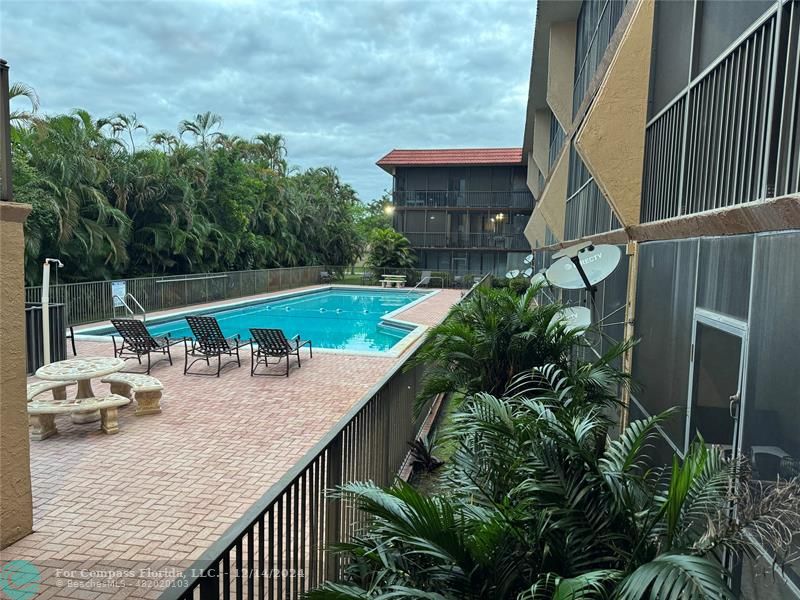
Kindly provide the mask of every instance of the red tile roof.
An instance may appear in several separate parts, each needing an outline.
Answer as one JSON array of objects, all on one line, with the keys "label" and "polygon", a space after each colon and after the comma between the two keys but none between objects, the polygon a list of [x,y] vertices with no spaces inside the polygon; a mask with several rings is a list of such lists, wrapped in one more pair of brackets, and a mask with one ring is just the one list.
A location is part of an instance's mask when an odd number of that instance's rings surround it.
[{"label": "red tile roof", "polygon": [[377,165],[387,170],[387,167],[404,166],[443,166],[466,165],[523,165],[522,148],[467,148],[465,149],[434,149],[424,150],[394,149],[378,161]]}]

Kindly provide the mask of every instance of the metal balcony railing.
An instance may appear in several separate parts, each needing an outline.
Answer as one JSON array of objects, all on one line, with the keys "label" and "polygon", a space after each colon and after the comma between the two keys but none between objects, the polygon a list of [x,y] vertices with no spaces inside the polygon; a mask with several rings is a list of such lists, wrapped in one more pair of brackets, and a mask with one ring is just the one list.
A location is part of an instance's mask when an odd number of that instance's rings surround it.
[{"label": "metal balcony railing", "polygon": [[800,191],[800,94],[797,89],[800,66],[800,49],[797,42],[800,16],[800,1],[788,0],[778,4],[750,28],[730,50],[692,80],[687,88],[647,124],[641,221],[646,222],[692,214]]},{"label": "metal balcony railing", "polygon": [[415,248],[477,249],[514,250],[528,250],[530,246],[523,234],[467,233],[442,233],[420,232],[402,232],[409,241],[411,246]]},{"label": "metal balcony railing", "polygon": [[462,208],[512,208],[526,210],[533,210],[533,197],[530,191],[446,191],[425,190],[421,191],[397,191],[393,193],[395,207],[423,208],[427,207]]}]

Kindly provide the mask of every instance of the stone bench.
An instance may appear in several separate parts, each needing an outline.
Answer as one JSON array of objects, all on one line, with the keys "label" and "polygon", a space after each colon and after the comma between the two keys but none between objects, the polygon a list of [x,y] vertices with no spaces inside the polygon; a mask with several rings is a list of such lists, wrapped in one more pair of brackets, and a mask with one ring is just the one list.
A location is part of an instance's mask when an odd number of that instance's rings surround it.
[{"label": "stone bench", "polygon": [[140,416],[161,413],[160,401],[162,396],[163,384],[156,378],[145,374],[133,373],[122,373],[118,372],[105,377],[100,381],[110,384],[112,394],[117,394],[130,399],[132,391],[136,401],[136,416]]},{"label": "stone bench", "polygon": [[115,434],[119,432],[118,417],[118,408],[129,403],[130,399],[112,393],[111,396],[91,398],[64,400],[32,401],[28,403],[27,408],[31,430],[31,439],[40,441],[58,433],[55,423],[55,415],[99,410],[101,417],[101,430],[107,434]]},{"label": "stone bench", "polygon": [[66,387],[69,386],[76,385],[76,381],[44,381],[27,385],[27,401],[30,402],[37,396],[48,391],[53,391],[53,400],[66,400]]}]

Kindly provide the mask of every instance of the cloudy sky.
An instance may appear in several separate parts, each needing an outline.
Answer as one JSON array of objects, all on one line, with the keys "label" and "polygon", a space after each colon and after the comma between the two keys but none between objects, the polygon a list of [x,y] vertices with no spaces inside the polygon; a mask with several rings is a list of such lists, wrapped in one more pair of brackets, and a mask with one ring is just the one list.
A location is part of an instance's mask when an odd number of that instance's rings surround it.
[{"label": "cloudy sky", "polygon": [[263,131],[285,135],[291,164],[301,167],[332,165],[367,201],[391,186],[390,177],[373,164],[391,148],[521,146],[536,0],[481,1],[477,0],[325,0],[317,2],[224,0],[173,1],[3,0],[0,4],[0,53],[11,65],[11,81],[24,81],[39,91],[43,112],[64,112],[80,106],[97,116],[135,112],[152,132],[164,129],[174,131],[179,121],[208,110],[223,115],[225,132],[247,137]]}]

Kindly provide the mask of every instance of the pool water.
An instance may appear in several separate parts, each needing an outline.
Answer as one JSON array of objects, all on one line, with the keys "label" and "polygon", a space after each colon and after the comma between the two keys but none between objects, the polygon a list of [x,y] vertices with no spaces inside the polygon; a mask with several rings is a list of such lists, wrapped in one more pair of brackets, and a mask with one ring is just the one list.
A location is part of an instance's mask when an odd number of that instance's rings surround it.
[{"label": "pool water", "polygon": [[[428,295],[424,293],[404,291],[371,291],[331,289],[301,295],[249,304],[232,308],[207,309],[186,314],[212,315],[216,317],[224,334],[228,336],[240,335],[242,339],[250,339],[250,328],[280,328],[290,338],[299,334],[303,340],[312,340],[314,347],[356,351],[388,351],[409,333],[411,329],[383,321],[384,316]],[[168,320],[147,322],[147,328],[153,336],[170,334],[174,338],[192,337],[184,315]],[[92,335],[109,335],[115,332],[112,327],[100,330],[80,332]]]}]

